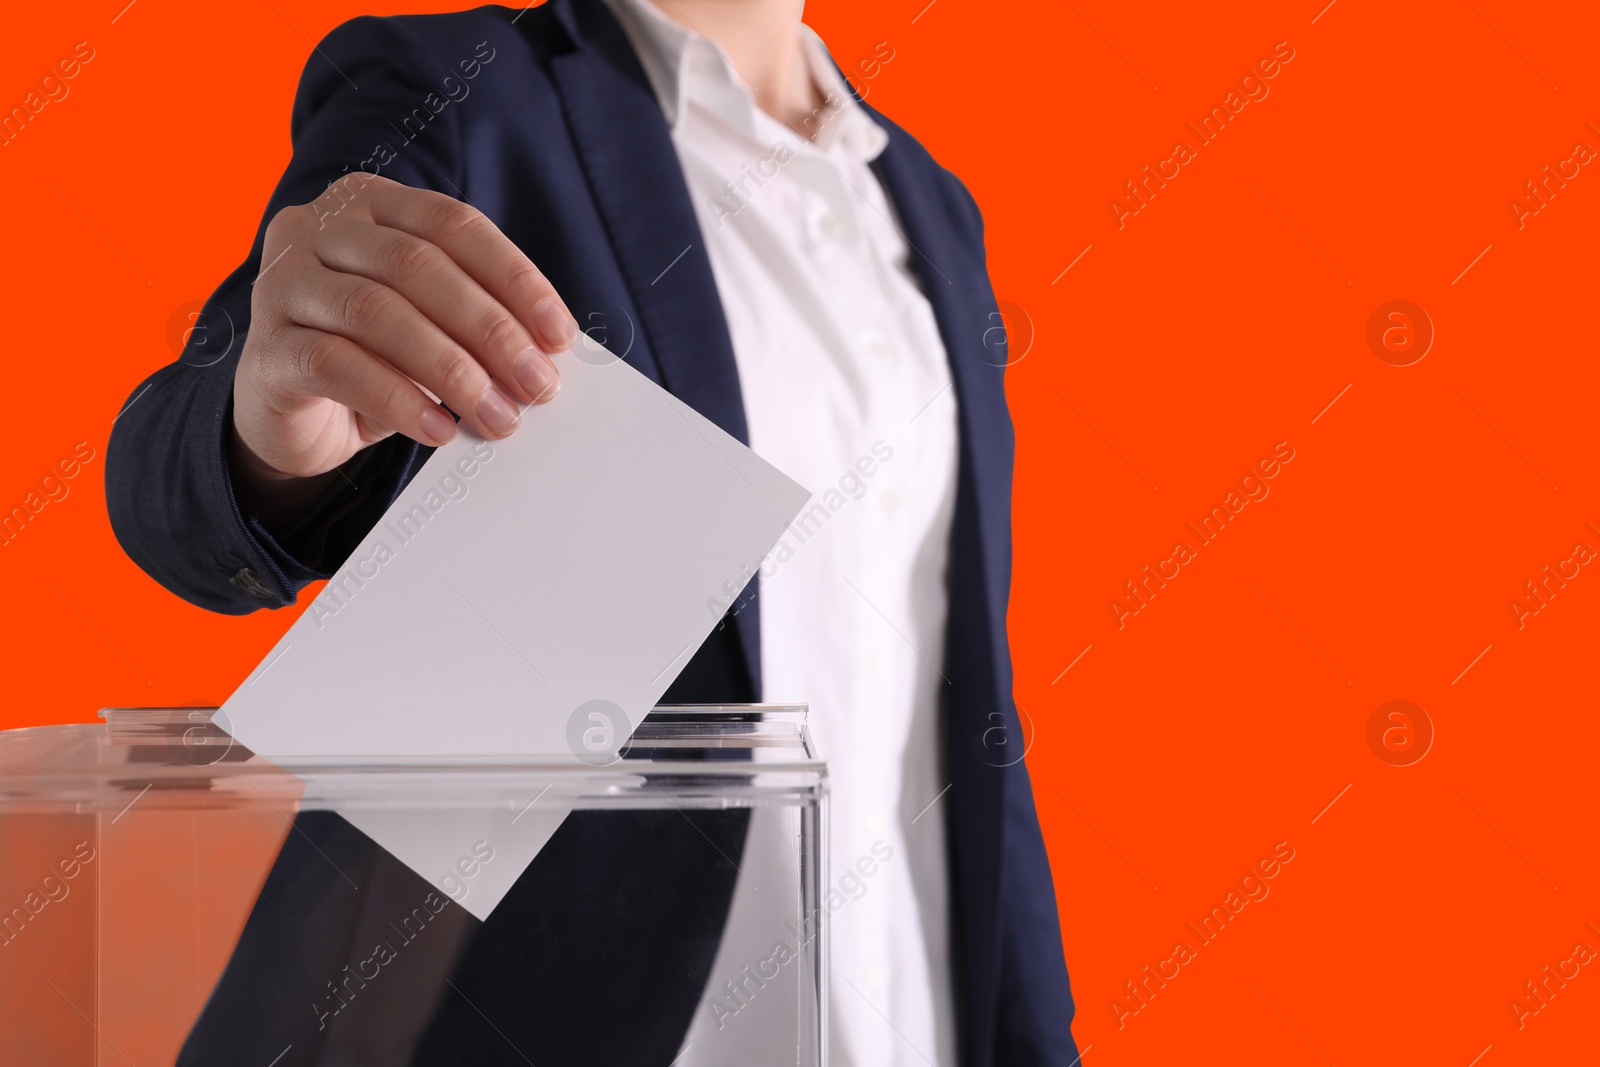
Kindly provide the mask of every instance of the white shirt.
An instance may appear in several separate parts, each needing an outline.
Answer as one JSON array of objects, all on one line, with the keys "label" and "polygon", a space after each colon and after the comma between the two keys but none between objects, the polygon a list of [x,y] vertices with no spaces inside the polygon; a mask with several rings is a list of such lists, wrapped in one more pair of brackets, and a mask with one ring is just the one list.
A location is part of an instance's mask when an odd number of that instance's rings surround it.
[{"label": "white shirt", "polygon": [[[949,898],[939,720],[947,608],[947,568],[957,469],[956,403],[937,322],[911,271],[908,246],[870,163],[887,145],[887,136],[855,102],[815,33],[801,27],[810,76],[826,101],[801,135],[759,110],[738,71],[708,39],[671,21],[647,0],[608,0],[634,47],[663,108],[696,211],[729,328],[753,449],[813,492],[813,498],[761,569],[759,602],[764,700],[809,703],[811,729],[830,776],[830,886],[823,887],[831,925],[830,1060],[834,1067],[920,1067],[955,1063]],[[748,879],[740,879],[734,910],[751,907]],[[709,1014],[702,1009],[694,1026],[705,1031]]]}]

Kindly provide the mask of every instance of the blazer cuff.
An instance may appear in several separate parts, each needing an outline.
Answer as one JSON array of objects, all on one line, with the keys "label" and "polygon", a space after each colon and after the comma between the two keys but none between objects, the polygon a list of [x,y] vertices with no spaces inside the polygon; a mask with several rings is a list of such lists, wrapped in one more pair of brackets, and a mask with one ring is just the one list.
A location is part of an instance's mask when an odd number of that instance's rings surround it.
[{"label": "blazer cuff", "polygon": [[[232,480],[231,464],[225,456],[222,466],[223,489],[247,546],[266,567],[260,571],[245,565],[231,575],[229,581],[242,592],[275,607],[294,603],[298,590],[308,583],[330,578],[384,514],[430,451],[402,435],[397,434],[356,454],[340,468],[341,474],[298,518],[274,534],[255,515],[241,511]],[[223,424],[231,423],[231,399]]]}]

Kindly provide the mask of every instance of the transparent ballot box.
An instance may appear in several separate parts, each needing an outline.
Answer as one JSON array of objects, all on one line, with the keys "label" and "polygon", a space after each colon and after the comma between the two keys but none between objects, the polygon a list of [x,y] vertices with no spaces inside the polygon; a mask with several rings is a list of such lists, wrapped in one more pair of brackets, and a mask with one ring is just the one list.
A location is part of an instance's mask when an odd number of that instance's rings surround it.
[{"label": "transparent ballot box", "polygon": [[[208,708],[110,709],[100,722],[0,732],[0,1065],[241,1067],[394,1067],[823,1065],[825,1054],[826,933],[818,893],[825,884],[826,773],[809,740],[803,706],[660,706],[639,725],[619,759],[599,767],[575,755],[269,762],[232,741]],[[470,842],[435,856],[443,825]]]}]

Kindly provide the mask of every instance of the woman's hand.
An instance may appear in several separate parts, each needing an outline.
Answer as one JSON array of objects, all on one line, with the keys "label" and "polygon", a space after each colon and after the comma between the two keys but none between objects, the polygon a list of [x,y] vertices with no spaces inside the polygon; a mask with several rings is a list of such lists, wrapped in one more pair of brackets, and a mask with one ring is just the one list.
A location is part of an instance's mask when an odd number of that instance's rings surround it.
[{"label": "woman's hand", "polygon": [[314,203],[286,208],[273,217],[265,233],[261,271],[253,287],[251,324],[234,380],[233,461],[236,491],[266,522],[286,518],[316,497],[337,467],[361,450],[397,432],[435,447],[453,438],[457,427],[442,402],[485,437],[504,438],[517,426],[522,405],[547,401],[559,388],[559,375],[548,355],[569,348],[577,332],[576,321],[539,269],[487,218],[473,207],[445,195],[365,174],[346,176]]}]

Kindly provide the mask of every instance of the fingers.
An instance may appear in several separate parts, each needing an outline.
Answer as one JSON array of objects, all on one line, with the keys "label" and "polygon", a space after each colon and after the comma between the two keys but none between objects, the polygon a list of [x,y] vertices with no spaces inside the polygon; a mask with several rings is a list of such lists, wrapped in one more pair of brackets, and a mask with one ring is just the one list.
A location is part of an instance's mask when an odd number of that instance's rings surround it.
[{"label": "fingers", "polygon": [[[240,377],[253,385],[242,394],[303,409],[310,398],[321,397],[351,412],[351,440],[372,441],[393,430],[433,445],[454,436],[454,423],[435,398],[486,437],[504,437],[518,425],[521,405],[551,398],[560,384],[549,354],[570,348],[579,327],[549,282],[518,248],[476,209],[439,193],[411,188],[378,176],[349,175],[341,182],[338,210],[319,209],[316,203],[285,208],[268,224],[263,245],[263,266],[252,294],[252,320],[259,328],[246,346],[255,358],[241,361]],[[241,420],[253,427],[254,446],[274,455],[304,452],[279,420]]]},{"label": "fingers", "polygon": [[559,373],[522,322],[472,278],[440,246],[401,230],[365,222],[343,227],[337,238],[316,249],[321,263],[333,270],[364,277],[392,288],[466,350],[516,399],[523,403],[539,403],[552,397],[559,387]]},{"label": "fingers", "polygon": [[325,397],[356,412],[376,440],[388,430],[395,430],[426,445],[442,445],[454,437],[457,428],[451,416],[401,372],[348,338],[303,326],[286,327],[277,339],[288,357],[282,363],[286,386],[304,395]]},{"label": "fingers", "polygon": [[537,268],[486,216],[469,205],[437,192],[415,189],[391,182],[374,185],[367,207],[375,223],[403,231],[437,246],[472,279],[517,318],[547,354],[568,349],[579,330],[575,320],[551,284]]},{"label": "fingers", "polygon": [[[393,370],[430,391],[487,437],[502,438],[513,431],[520,417],[518,403],[493,381],[485,367],[396,290],[367,278],[326,269],[319,264],[297,271],[295,283],[284,293],[282,311],[293,324],[341,337],[387,362]],[[340,402],[341,392],[353,387],[346,377],[372,373],[362,360],[347,360],[348,349],[330,344],[315,351],[321,358],[305,367],[306,375],[300,387]],[[390,426],[400,426],[381,412],[366,411]]]}]

